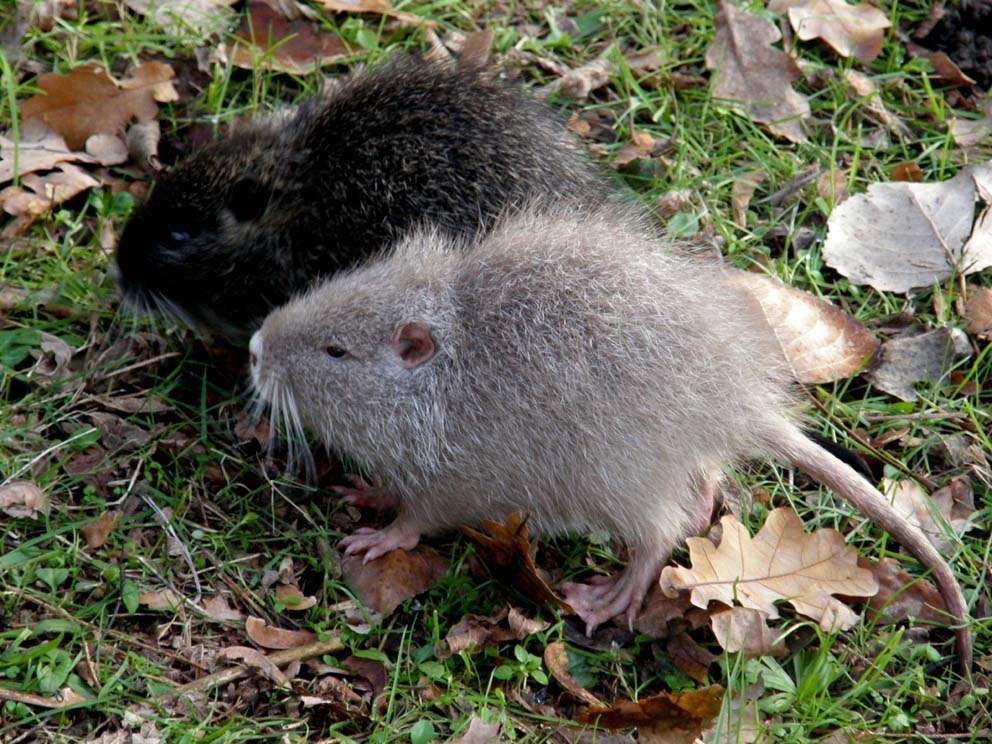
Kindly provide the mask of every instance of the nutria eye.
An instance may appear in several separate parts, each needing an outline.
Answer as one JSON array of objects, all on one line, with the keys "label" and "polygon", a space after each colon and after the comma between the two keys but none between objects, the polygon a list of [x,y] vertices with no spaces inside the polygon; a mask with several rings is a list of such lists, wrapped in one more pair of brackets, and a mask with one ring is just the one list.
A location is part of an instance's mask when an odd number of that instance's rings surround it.
[{"label": "nutria eye", "polygon": [[330,345],[325,350],[328,355],[333,358],[343,358],[348,354],[347,350],[341,347]]},{"label": "nutria eye", "polygon": [[189,233],[180,231],[171,231],[169,235],[170,240],[177,243],[181,243],[187,241],[191,235]]}]

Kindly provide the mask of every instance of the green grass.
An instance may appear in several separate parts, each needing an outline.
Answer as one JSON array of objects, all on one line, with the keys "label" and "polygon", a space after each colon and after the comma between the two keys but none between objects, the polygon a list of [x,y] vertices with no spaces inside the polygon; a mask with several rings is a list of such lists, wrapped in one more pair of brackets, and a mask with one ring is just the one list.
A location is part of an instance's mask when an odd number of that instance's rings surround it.
[{"label": "green grass", "polygon": [[[179,330],[119,318],[101,232],[107,224],[118,234],[134,200],[106,189],[91,191],[45,216],[24,235],[0,246],[0,287],[36,294],[0,316],[0,479],[19,473],[42,486],[52,506],[39,520],[0,518],[0,687],[48,697],[69,686],[87,700],[59,711],[11,701],[0,703],[0,741],[72,741],[120,729],[127,716],[137,715],[165,741],[427,741],[460,735],[473,715],[504,723],[506,739],[549,742],[577,707],[548,679],[541,657],[548,642],[565,642],[573,676],[607,701],[698,687],[674,667],[662,642],[639,636],[615,648],[587,648],[573,626],[534,606],[524,610],[551,623],[549,630],[478,653],[438,659],[434,648],[464,613],[487,615],[519,599],[475,569],[471,546],[457,535],[431,541],[453,566],[442,582],[403,606],[367,636],[351,631],[331,606],[352,596],[334,568],[331,550],[351,523],[327,487],[307,488],[265,466],[258,445],[241,442],[233,429],[243,410],[241,356],[206,349]],[[946,179],[962,165],[988,158],[990,150],[965,155],[948,139],[948,91],[930,86],[926,63],[911,59],[890,34],[879,58],[867,65],[846,61],[814,43],[801,44],[800,55],[820,81],[795,85],[812,103],[814,122],[808,144],[787,145],[700,87],[673,91],[666,82],[672,73],[709,77],[701,60],[712,38],[712,3],[637,3],[595,0],[565,7],[579,31],[522,43],[521,23],[549,30],[549,12],[514,4],[410,2],[401,7],[461,32],[492,24],[497,60],[516,48],[573,66],[591,61],[612,45],[614,55],[657,46],[664,66],[654,84],[624,66],[590,102],[551,100],[564,113],[598,113],[614,131],[607,153],[628,142],[631,126],[671,145],[661,158],[624,167],[619,175],[648,206],[670,191],[686,191],[688,205],[667,220],[673,231],[713,235],[736,266],[760,265],[793,285],[829,299],[871,325],[910,309],[919,325],[955,322],[955,281],[904,297],[852,285],[824,265],[819,252],[831,207],[810,184],[777,206],[766,200],[806,169],[842,166],[852,194],[888,177],[893,166],[912,159],[930,180]],[[990,723],[986,673],[976,674],[977,692],[961,681],[950,634],[911,626],[861,626],[830,636],[783,609],[790,656],[749,660],[722,653],[704,631],[691,634],[719,656],[709,679],[758,702],[771,741],[806,743],[839,730],[873,741],[985,741]],[[321,75],[296,76],[213,67],[198,73],[191,55],[204,39],[168,36],[137,16],[79,2],[77,19],[59,20],[49,32],[30,28],[3,94],[22,101],[35,92],[36,70],[65,73],[75,65],[96,61],[120,75],[143,60],[163,59],[177,66],[186,97],[160,111],[164,139],[182,139],[193,122],[218,127],[242,115],[295,101],[316,88]],[[230,605],[277,625],[341,634],[345,649],[321,661],[339,667],[350,653],[385,663],[386,689],[375,705],[367,697],[347,713],[329,704],[310,707],[258,676],[208,693],[193,706],[155,700],[164,691],[213,671],[212,652],[248,642],[241,624],[212,620],[192,610],[152,611],[137,603],[138,593],[172,587],[192,597],[194,573],[173,542],[184,545],[205,595],[223,593]],[[844,427],[874,437],[903,428],[907,433],[886,450],[909,468],[942,483],[961,471],[936,452],[940,441],[965,431],[989,454],[992,351],[978,344],[976,355],[959,366],[960,382],[985,386],[976,394],[942,384],[921,387],[921,402],[905,405],[854,378],[811,390],[830,413],[816,427],[844,442]],[[799,512],[807,527],[837,527],[865,557],[895,554],[893,541],[806,481],[759,463],[737,482]],[[953,564],[973,608],[976,657],[989,656],[989,471],[972,469],[979,526],[961,540]],[[373,16],[324,16],[320,24],[349,42],[355,57],[324,72],[341,74],[351,63],[423,46],[416,30],[388,27]],[[888,110],[908,122],[913,132],[884,149],[862,148],[859,136],[874,125],[842,76],[849,67],[872,77]],[[609,546],[576,538],[542,545],[537,563],[564,576],[614,564]],[[144,395],[164,403],[161,413],[117,413],[149,441],[90,431],[102,399]],[[29,376],[43,332],[90,350],[65,379],[53,381]],[[320,601],[306,613],[289,613],[275,602],[262,577],[290,559],[302,589]],[[731,222],[730,195],[735,180],[755,169],[766,174],[749,207],[745,229]],[[104,546],[91,550],[79,530],[108,510],[121,510],[120,520]],[[894,23],[910,31],[927,16],[927,3],[884,3]],[[529,85],[551,82],[550,74],[528,62],[519,75]],[[761,525],[769,506],[757,503],[744,517],[752,531]],[[17,107],[0,104],[0,127],[10,129]],[[142,332],[130,353],[101,354]],[[169,511],[169,531],[144,498]],[[969,279],[991,287],[989,275]]]}]

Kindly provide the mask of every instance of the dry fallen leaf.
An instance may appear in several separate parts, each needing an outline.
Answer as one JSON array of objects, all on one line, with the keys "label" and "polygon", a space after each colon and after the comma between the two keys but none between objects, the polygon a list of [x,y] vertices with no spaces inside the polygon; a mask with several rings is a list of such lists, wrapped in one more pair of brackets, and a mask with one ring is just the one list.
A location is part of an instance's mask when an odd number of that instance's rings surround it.
[{"label": "dry fallen leaf", "polygon": [[74,68],[70,73],[63,75],[49,73],[40,76],[36,85],[44,92],[27,100],[22,104],[21,113],[25,121],[39,120],[64,138],[69,148],[80,149],[91,135],[101,133],[115,134],[123,131],[126,124],[133,119],[141,121],[154,119],[158,111],[158,103],[176,100],[178,96],[171,82],[174,72],[169,65],[158,62],[146,62],[133,72],[132,77],[117,83],[98,65],[86,65]]},{"label": "dry fallen leaf", "polygon": [[458,736],[450,740],[450,744],[499,744],[505,740],[502,737],[502,726],[497,722],[487,723],[482,721],[479,717],[473,716],[465,730]]},{"label": "dry fallen leaf", "polygon": [[284,689],[290,689],[290,683],[286,676],[266,655],[253,648],[242,646],[233,646],[220,650],[217,654],[217,658],[232,661],[257,670],[261,673],[278,687]]},{"label": "dry fallen leaf", "polygon": [[12,186],[0,191],[0,208],[17,219],[3,228],[2,236],[9,237],[19,234],[42,215],[86,190],[100,186],[100,182],[73,164],[61,163],[58,170],[47,174],[29,173],[22,177],[22,187]]},{"label": "dry fallen leaf", "polygon": [[465,36],[458,58],[458,65],[481,66],[487,65],[495,35],[494,27],[488,26],[487,27],[470,33]]},{"label": "dry fallen leaf", "polygon": [[115,135],[102,133],[89,136],[84,146],[85,151],[95,159],[100,165],[109,166],[121,164],[128,160],[128,151],[126,143]]},{"label": "dry fallen leaf", "polygon": [[710,666],[717,660],[716,656],[698,643],[684,631],[670,636],[666,641],[665,650],[676,666],[683,674],[700,683],[705,682],[709,675]]},{"label": "dry fallen leaf", "polygon": [[245,621],[245,615],[236,607],[232,607],[226,595],[222,594],[216,594],[216,595],[205,597],[201,600],[200,608],[206,616],[214,620],[225,622],[231,621],[240,623]]},{"label": "dry fallen leaf", "polygon": [[800,39],[807,41],[819,37],[842,56],[855,58],[862,62],[870,62],[880,55],[885,31],[891,24],[884,12],[867,4],[849,5],[843,0],[769,0],[768,9],[774,13],[787,12],[791,24]]},{"label": "dry fallen leaf", "polygon": [[992,338],[992,289],[968,285],[967,296],[963,318],[967,332],[972,334],[982,339]]},{"label": "dry fallen leaf", "polygon": [[706,53],[705,60],[707,68],[714,71],[712,97],[742,103],[749,116],[756,122],[768,124],[771,131],[793,142],[804,142],[806,138],[801,121],[810,117],[809,103],[791,87],[793,81],[802,76],[795,59],[771,45],[781,39],[781,34],[772,22],[738,9],[730,2],[721,2],[720,9],[714,21],[714,41]]},{"label": "dry fallen leaf", "polygon": [[295,611],[304,611],[314,607],[317,603],[316,597],[305,595],[297,586],[290,584],[277,584],[275,591],[276,599],[285,606],[288,610]]},{"label": "dry fallen leaf", "polygon": [[139,598],[139,603],[146,608],[153,610],[174,610],[183,605],[184,601],[181,595],[168,588],[150,591],[140,593]]},{"label": "dry fallen leaf", "polygon": [[806,292],[789,286],[774,278],[749,272],[733,272],[732,278],[734,282],[747,287],[756,296],[797,381],[809,384],[820,384],[846,378],[858,373],[879,348],[879,341],[862,324],[839,308]]},{"label": "dry fallen leaf", "polygon": [[[19,142],[15,142],[4,136],[0,136],[0,184],[9,182],[17,175],[21,176],[32,172],[50,170],[64,163],[73,162],[94,163],[94,158],[83,152],[74,152],[68,148],[63,138],[38,122],[21,129]],[[14,172],[14,151],[16,147],[17,153],[17,173]]]},{"label": "dry fallen leaf", "polygon": [[580,67],[568,70],[557,80],[551,84],[543,91],[541,95],[547,95],[552,92],[556,92],[566,97],[581,101],[586,99],[591,93],[607,84],[615,71],[615,64],[605,56],[600,57]]},{"label": "dry fallen leaf", "polygon": [[970,355],[971,349],[966,336],[960,329],[945,327],[926,332],[899,336],[887,340],[881,347],[872,366],[864,375],[874,386],[904,401],[912,402],[918,399],[913,383],[929,380],[933,382],[938,382],[955,362]]},{"label": "dry fallen leaf", "polygon": [[505,607],[491,616],[467,614],[460,621],[450,628],[437,651],[438,658],[443,659],[465,651],[477,653],[488,647],[513,639],[522,640],[533,634],[547,629],[551,625],[546,622],[529,619],[514,608]]},{"label": "dry fallen leaf", "polygon": [[786,507],[771,511],[762,529],[752,538],[743,525],[729,515],[720,520],[723,534],[719,548],[706,538],[689,538],[687,542],[693,569],[667,566],[661,574],[661,586],[669,596],[680,590],[689,590],[694,605],[705,609],[711,600],[731,606],[737,604],[761,611],[771,619],[779,616],[775,601],[786,600],[799,612],[817,621],[825,631],[850,628],[857,620],[857,614],[832,596],[836,593],[852,596],[870,596],[878,590],[871,573],[857,567],[856,551],[845,544],[843,536],[835,530],[823,529],[806,535],[797,515]]},{"label": "dry fallen leaf", "polygon": [[638,728],[639,741],[665,742],[693,744],[700,735],[703,728],[709,726],[720,711],[725,690],[719,684],[701,689],[677,693],[663,693],[636,701],[622,701],[607,708],[588,708],[575,718],[577,722],[609,729]]},{"label": "dry fallen leaf", "polygon": [[746,227],[746,213],[752,197],[757,188],[766,178],[767,174],[762,171],[750,171],[742,174],[733,182],[731,194],[731,211],[733,220],[738,226]]},{"label": "dry fallen leaf", "polygon": [[492,575],[504,585],[513,587],[524,596],[539,604],[545,604],[573,613],[572,608],[557,595],[539,574],[533,560],[536,545],[532,545],[528,539],[526,521],[520,513],[516,512],[507,517],[504,524],[484,519],[482,526],[484,532],[463,526],[462,531],[475,545],[478,557]]},{"label": "dry fallen leaf", "polygon": [[345,58],[349,53],[341,39],[335,34],[322,31],[318,25],[305,20],[287,20],[266,3],[255,0],[250,3],[231,44],[224,43],[217,49],[224,60],[229,56],[234,65],[243,69],[266,69],[297,74],[307,74],[330,62]]},{"label": "dry fallen leaf", "polygon": [[714,635],[722,648],[732,653],[741,652],[749,659],[763,656],[782,656],[787,654],[787,650],[779,634],[767,625],[768,616],[757,610],[744,607],[733,607],[712,612],[711,617],[711,624]]},{"label": "dry fallen leaf", "polygon": [[909,161],[900,163],[893,167],[890,173],[890,180],[898,182],[906,181],[913,182],[922,182],[924,178],[924,173],[918,164],[913,161]]},{"label": "dry fallen leaf", "polygon": [[83,527],[80,531],[85,541],[88,548],[95,549],[102,547],[106,542],[109,536],[121,515],[117,510],[103,513]]},{"label": "dry fallen leaf", "polygon": [[948,620],[945,603],[938,590],[930,581],[912,576],[904,570],[895,559],[884,557],[877,563],[864,558],[859,558],[859,566],[871,571],[879,586],[879,592],[869,599],[868,606],[877,616],[875,621],[884,624],[898,623],[911,618],[924,623],[946,624]]},{"label": "dry fallen leaf", "polygon": [[374,612],[387,616],[401,603],[425,590],[444,576],[448,568],[448,561],[432,549],[419,545],[412,550],[394,550],[373,561],[364,564],[361,556],[348,555],[342,559],[342,575],[364,605]]},{"label": "dry fallen leaf", "polygon": [[[917,482],[912,480],[903,480],[896,482],[886,479],[882,483],[882,490],[897,513],[920,529],[934,546],[946,557],[953,557],[953,548],[948,542],[946,530],[948,526],[953,533],[959,536],[975,526],[973,522],[974,508],[968,508],[955,499],[957,482],[933,492],[929,497]],[[966,491],[968,486],[966,479],[962,484]]]},{"label": "dry fallen leaf", "polygon": [[965,168],[949,181],[938,183],[874,183],[865,193],[853,196],[835,209],[828,221],[828,234],[822,249],[824,261],[856,284],[867,284],[882,291],[905,292],[914,288],[930,286],[947,278],[953,273],[969,274],[992,266],[992,223],[988,209],[978,221],[974,220],[976,199],[992,180],[992,164]]},{"label": "dry fallen leaf", "polygon": [[264,620],[256,617],[248,617],[245,623],[246,634],[255,644],[268,649],[282,649],[297,648],[317,641],[317,635],[311,631],[295,630],[288,630],[268,625]]},{"label": "dry fallen leaf", "polygon": [[592,693],[584,688],[568,673],[567,666],[568,661],[565,644],[553,642],[547,645],[544,651],[543,657],[545,665],[558,684],[575,698],[588,705],[603,706],[603,702]]},{"label": "dry fallen leaf", "polygon": [[173,35],[183,35],[187,28],[200,35],[223,32],[228,26],[233,14],[230,8],[237,0],[125,0],[125,4],[132,10],[146,16],[151,25]]},{"label": "dry fallen leaf", "polygon": [[951,120],[951,134],[956,144],[963,148],[971,148],[977,146],[986,140],[992,138],[992,101],[986,101],[983,107],[983,117],[979,119],[964,119],[954,116]]},{"label": "dry fallen leaf", "polygon": [[0,510],[12,518],[23,519],[37,519],[48,509],[48,501],[42,489],[32,482],[24,480],[15,480],[0,486]]}]

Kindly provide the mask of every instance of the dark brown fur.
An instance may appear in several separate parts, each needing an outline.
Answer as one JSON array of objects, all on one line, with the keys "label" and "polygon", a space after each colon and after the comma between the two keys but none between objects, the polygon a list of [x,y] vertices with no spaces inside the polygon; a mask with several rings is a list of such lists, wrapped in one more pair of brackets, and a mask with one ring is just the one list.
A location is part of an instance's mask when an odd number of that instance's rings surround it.
[{"label": "dark brown fur", "polygon": [[116,258],[115,275],[127,303],[139,309],[163,311],[205,334],[219,334],[244,344],[270,310],[320,278],[356,263],[426,219],[455,236],[470,237],[508,208],[545,197],[602,198],[610,191],[605,179],[593,168],[556,115],[517,88],[499,81],[491,70],[402,57],[376,68],[355,74],[298,107],[244,125],[198,151],[159,178],[147,203],[138,208],[123,232]]}]

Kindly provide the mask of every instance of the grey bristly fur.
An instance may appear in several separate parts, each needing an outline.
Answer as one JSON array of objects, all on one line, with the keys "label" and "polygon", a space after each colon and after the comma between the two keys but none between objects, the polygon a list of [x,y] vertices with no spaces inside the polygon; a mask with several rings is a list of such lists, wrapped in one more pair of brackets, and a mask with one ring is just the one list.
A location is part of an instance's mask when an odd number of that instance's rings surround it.
[{"label": "grey bristly fur", "polygon": [[555,113],[485,68],[399,57],[386,64],[355,74],[298,107],[245,124],[196,152],[158,179],[147,202],[138,208],[122,234],[113,271],[126,302],[136,309],[151,305],[182,319],[203,335],[217,334],[244,344],[268,311],[323,277],[362,260],[425,219],[456,236],[469,237],[490,225],[505,209],[545,197],[604,198],[612,189],[605,178],[592,166]]},{"label": "grey bristly fur", "polygon": [[[420,231],[400,242],[391,254],[331,280],[271,314],[251,341],[254,383],[264,399],[291,398],[303,426],[317,433],[329,447],[362,461],[388,483],[400,505],[396,521],[383,531],[364,530],[343,540],[349,551],[373,558],[394,547],[413,547],[420,535],[522,511],[539,534],[607,528],[631,549],[629,567],[613,585],[568,587],[569,600],[591,627],[624,610],[632,617],[671,549],[708,519],[707,499],[716,473],[742,459],[766,453],[797,465],[834,487],[914,553],[935,576],[951,614],[963,622],[967,608],[951,571],[918,529],[897,516],[881,495],[853,470],[801,433],[784,363],[755,299],[728,281],[721,265],[659,240],[635,216],[613,207],[588,211],[560,206],[513,216],[467,251],[435,230]],[[411,326],[429,330],[434,356],[408,364],[396,339]],[[963,658],[970,654],[966,629],[960,637]]]}]

